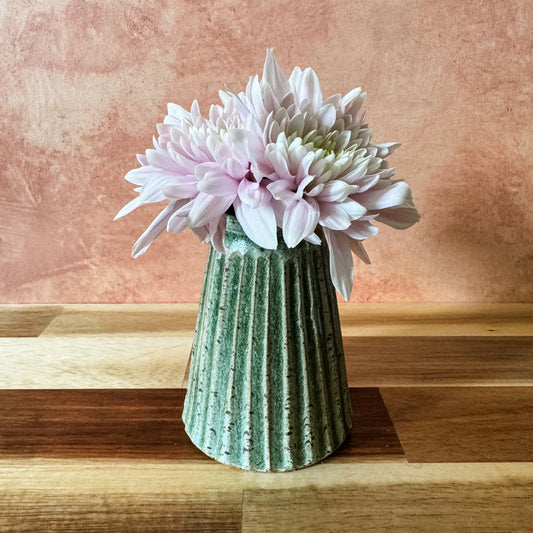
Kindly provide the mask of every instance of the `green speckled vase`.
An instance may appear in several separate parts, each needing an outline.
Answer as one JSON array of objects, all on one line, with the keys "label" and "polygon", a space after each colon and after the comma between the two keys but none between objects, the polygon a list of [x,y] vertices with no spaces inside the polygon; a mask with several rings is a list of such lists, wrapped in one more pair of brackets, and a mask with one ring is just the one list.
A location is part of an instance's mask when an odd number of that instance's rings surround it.
[{"label": "green speckled vase", "polygon": [[305,242],[292,249],[287,248],[281,237],[277,251],[263,249],[247,238],[234,216],[228,216],[225,243],[227,250],[223,255],[210,247],[192,350],[189,380],[183,415],[186,431],[194,444],[206,454],[220,462],[248,470],[261,471],[286,471],[305,467],[324,459],[342,444],[351,428],[351,409],[336,296],[329,274],[329,254],[327,244],[315,245]]}]

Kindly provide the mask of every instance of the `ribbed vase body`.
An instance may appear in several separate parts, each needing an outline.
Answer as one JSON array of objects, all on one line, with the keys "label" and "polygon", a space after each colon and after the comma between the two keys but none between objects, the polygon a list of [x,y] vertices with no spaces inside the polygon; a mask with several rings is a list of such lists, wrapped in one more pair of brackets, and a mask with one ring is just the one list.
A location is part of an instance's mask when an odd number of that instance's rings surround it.
[{"label": "ribbed vase body", "polygon": [[191,356],[189,380],[183,415],[186,431],[194,444],[209,456],[223,463],[248,470],[265,471],[284,471],[305,467],[325,458],[341,445],[351,428],[351,409],[336,297],[330,278],[328,244],[314,245],[304,242],[289,250],[281,239],[277,250],[264,250],[248,239],[234,217],[228,216],[225,243],[227,253],[221,254],[210,247]]}]

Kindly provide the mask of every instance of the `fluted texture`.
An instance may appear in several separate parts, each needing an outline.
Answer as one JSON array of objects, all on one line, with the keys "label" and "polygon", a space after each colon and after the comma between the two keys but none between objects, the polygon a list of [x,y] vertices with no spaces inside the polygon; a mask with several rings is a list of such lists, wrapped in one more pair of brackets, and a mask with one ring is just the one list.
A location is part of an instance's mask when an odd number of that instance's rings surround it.
[{"label": "fluted texture", "polygon": [[332,453],[344,440],[351,427],[351,410],[336,297],[330,280],[327,244],[316,246],[305,242],[289,250],[281,239],[277,250],[263,250],[247,238],[234,217],[228,217],[225,255],[210,249],[204,281],[192,353],[189,382],[183,416],[187,433],[195,445],[218,461],[246,469],[262,471],[281,471],[299,468],[315,463]]}]

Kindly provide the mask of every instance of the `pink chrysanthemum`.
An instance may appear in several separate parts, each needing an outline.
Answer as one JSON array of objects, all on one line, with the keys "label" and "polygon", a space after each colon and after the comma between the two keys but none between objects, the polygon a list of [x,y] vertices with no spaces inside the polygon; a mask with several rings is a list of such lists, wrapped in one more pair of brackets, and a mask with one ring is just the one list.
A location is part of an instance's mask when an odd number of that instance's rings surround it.
[{"label": "pink chrysanthemum", "polygon": [[303,240],[318,244],[317,225],[321,226],[329,244],[332,281],[344,298],[349,299],[353,281],[352,251],[365,262],[370,262],[361,242],[379,231],[372,222],[377,221],[403,230],[420,220],[408,187],[403,181],[391,179],[395,172],[384,159],[399,146],[394,143],[370,145],[371,132],[359,112],[365,97],[358,88],[343,96],[335,95],[323,100],[318,78],[312,69],[295,68],[288,80],[283,74],[272,52],[268,50],[261,82],[256,75],[250,79],[245,92],[220,91],[223,106],[212,105],[208,119],[202,117],[195,100],[190,113],[173,104],[169,104],[169,114],[158,128],[159,138],[145,156],[139,156],[142,167],[129,172],[125,178],[139,186],[139,196],[120,210],[117,218],[145,203],[167,200],[168,204],[133,247],[133,256],[141,255],[165,227],[175,234],[189,226],[203,241],[209,241],[219,250],[223,250],[226,212],[232,207],[245,233],[260,246],[271,249],[277,248],[277,227],[281,227],[286,245],[293,248]]}]

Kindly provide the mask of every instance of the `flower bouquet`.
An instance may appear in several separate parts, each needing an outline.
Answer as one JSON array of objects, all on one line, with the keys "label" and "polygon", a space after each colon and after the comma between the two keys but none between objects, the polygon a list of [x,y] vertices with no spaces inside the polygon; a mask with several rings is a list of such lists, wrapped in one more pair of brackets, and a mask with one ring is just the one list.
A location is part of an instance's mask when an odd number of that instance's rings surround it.
[{"label": "flower bouquet", "polygon": [[397,143],[371,144],[371,132],[360,109],[366,96],[359,88],[324,99],[314,70],[296,67],[286,79],[271,50],[267,51],[262,79],[251,77],[244,92],[220,91],[221,105],[211,105],[208,117],[202,116],[195,100],[190,111],[171,103],[153,148],[138,156],[141,167],[130,171],[125,178],[136,185],[139,195],[117,214],[117,219],[146,203],[166,201],[167,205],[133,246],[133,257],[141,255],[164,229],[176,234],[189,227],[202,241],[211,243],[191,355],[190,376],[183,416],[188,436],[206,454],[222,462],[247,469],[263,471],[289,470],[310,465],[332,453],[344,440],[351,427],[351,410],[335,289],[348,301],[353,284],[353,253],[368,264],[369,260],[362,241],[377,234],[379,222],[402,230],[420,220],[407,183],[392,179],[396,169],[389,167],[385,158],[399,148]]},{"label": "flower bouquet", "polygon": [[281,228],[283,239],[289,248],[296,247],[302,240],[318,245],[322,241],[316,230],[320,226],[329,246],[331,278],[336,289],[348,301],[353,281],[352,252],[366,263],[370,261],[363,245],[364,240],[377,234],[379,229],[373,222],[380,222],[398,229],[408,228],[420,219],[406,182],[392,179],[396,171],[384,159],[398,148],[398,143],[371,144],[372,133],[360,111],[366,95],[357,87],[343,96],[337,94],[323,99],[318,78],[313,70],[296,67],[288,79],[283,74],[271,50],[268,50],[262,79],[251,77],[244,92],[220,91],[222,105],[211,105],[208,119],[201,115],[197,101],[193,102],[190,112],[175,104],[168,104],[168,114],[158,128],[159,138],[154,140],[154,147],[138,157],[141,167],[130,171],[125,178],[136,185],[139,195],[117,214],[116,219],[147,203],[167,201],[167,205],[133,246],[133,257],[141,256],[164,229],[175,234],[190,227],[201,241],[209,242],[219,251],[224,251],[226,213],[234,214],[246,235],[259,246],[268,249],[277,249],[277,228]]}]

